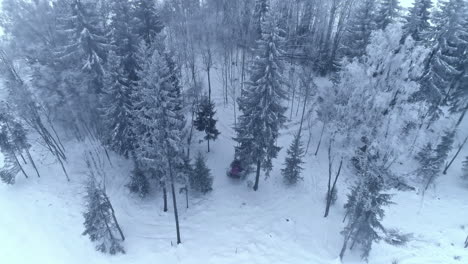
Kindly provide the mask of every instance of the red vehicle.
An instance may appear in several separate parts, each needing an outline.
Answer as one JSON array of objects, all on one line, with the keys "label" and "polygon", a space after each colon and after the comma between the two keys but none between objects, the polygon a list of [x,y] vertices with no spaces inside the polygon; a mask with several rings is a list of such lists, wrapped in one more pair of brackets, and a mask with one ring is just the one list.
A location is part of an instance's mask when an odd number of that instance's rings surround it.
[{"label": "red vehicle", "polygon": [[241,162],[238,160],[236,159],[231,163],[230,168],[230,169],[227,174],[228,174],[229,177],[236,178],[241,178],[244,170],[241,165]]}]

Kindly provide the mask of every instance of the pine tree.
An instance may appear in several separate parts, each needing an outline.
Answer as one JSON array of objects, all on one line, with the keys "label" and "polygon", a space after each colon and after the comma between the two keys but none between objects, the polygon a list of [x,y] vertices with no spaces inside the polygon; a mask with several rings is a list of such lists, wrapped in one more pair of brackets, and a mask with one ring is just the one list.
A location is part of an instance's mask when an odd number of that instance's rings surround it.
[{"label": "pine tree", "polygon": [[355,186],[351,188],[351,192],[348,196],[348,200],[345,206],[347,223],[342,233],[344,237],[344,241],[342,249],[340,253],[340,258],[342,258],[349,245],[349,249],[353,249],[355,245],[361,246],[362,253],[361,256],[366,261],[372,248],[372,243],[382,239],[381,232],[386,232],[381,222],[384,216],[384,211],[381,207],[391,204],[391,195],[382,193],[385,188],[383,179],[379,176],[365,171],[363,177]]},{"label": "pine tree", "polygon": [[384,30],[389,24],[394,23],[400,15],[399,11],[400,13],[401,8],[398,0],[381,0],[378,8],[376,12],[375,19],[376,29],[380,30]]},{"label": "pine tree", "polygon": [[434,149],[430,143],[427,143],[420,152],[417,152],[416,159],[419,163],[419,167],[417,173],[420,178],[424,180],[425,188],[426,191],[434,181],[441,171],[444,165],[445,161],[448,157],[449,152],[452,150],[454,141],[455,134],[456,130],[447,130],[442,137],[441,141]]},{"label": "pine tree", "polygon": [[[426,72],[421,80],[420,90],[415,94],[415,98],[427,101],[430,105],[429,115],[432,121],[436,120],[439,116],[441,111],[440,106],[450,105],[453,112],[459,112],[463,111],[466,105],[463,100],[463,96],[458,96],[457,92],[465,88],[458,89],[463,86],[463,75],[467,71],[463,64],[463,55],[468,47],[468,31],[464,25],[468,25],[466,14],[466,5],[463,0],[449,0],[451,1],[441,3],[441,11],[434,13],[435,34],[436,44],[432,51]],[[465,35],[466,40],[462,39]]]},{"label": "pine tree", "polygon": [[113,15],[109,25],[111,32],[110,36],[111,40],[112,51],[108,59],[108,71],[103,105],[102,110],[107,130],[105,134],[104,141],[110,148],[127,157],[132,153],[135,147],[135,133],[132,126],[134,102],[133,96],[138,77],[137,73],[140,69],[137,58],[139,50],[138,36],[134,32],[131,3],[125,0],[117,0],[111,2],[110,8]]},{"label": "pine tree", "polygon": [[430,9],[433,7],[432,0],[415,0],[413,6],[410,10],[409,14],[406,18],[406,22],[403,28],[404,30],[403,39],[406,39],[406,37],[410,36],[416,41],[429,40],[427,39],[431,26],[429,21],[430,19]]},{"label": "pine tree", "polygon": [[102,116],[108,130],[105,134],[104,144],[108,146],[113,150],[123,155],[128,158],[135,146],[135,134],[132,128],[132,123],[133,117],[132,113],[133,109],[132,89],[128,86],[129,80],[125,77],[123,69],[121,67],[121,58],[117,56],[114,52],[110,52],[108,59],[108,70],[105,79],[105,84],[104,93],[102,97]]},{"label": "pine tree", "polygon": [[448,157],[448,155],[452,149],[453,147],[456,131],[454,130],[446,130],[445,132],[444,130],[444,135],[442,136],[441,141],[437,146],[435,150],[437,160],[442,165]]},{"label": "pine tree", "polygon": [[[105,192],[98,184],[94,178],[90,177],[86,187],[86,194],[85,198],[86,204],[86,210],[83,215],[85,219],[84,225],[85,229],[82,235],[89,235],[90,240],[97,243],[96,250],[100,251],[104,253],[109,253],[113,255],[119,253],[126,253],[121,243],[125,239],[121,230],[116,220],[112,206]],[[120,239],[115,236],[119,233]]]},{"label": "pine tree", "polygon": [[196,158],[194,166],[189,179],[191,188],[196,191],[204,194],[212,190],[213,178],[210,170],[206,165],[205,159],[201,153],[199,153]]},{"label": "pine tree", "polygon": [[89,91],[98,94],[102,87],[102,78],[104,73],[104,69],[107,49],[109,48],[102,23],[97,12],[97,5],[94,1],[82,0],[72,0],[69,9],[70,14],[63,14],[62,21],[62,29],[58,32],[64,35],[66,39],[66,43],[58,55],[66,60],[71,60],[75,62],[71,67],[75,67],[88,72],[91,76],[91,82],[95,82],[95,87],[89,87]]},{"label": "pine tree", "polygon": [[216,113],[214,109],[215,106],[214,103],[209,101],[208,97],[204,97],[201,101],[194,124],[197,130],[205,132],[205,136],[204,139],[207,140],[208,146],[208,152],[210,152],[210,140],[216,140],[220,132],[217,130],[216,125],[217,120],[213,118]]},{"label": "pine tree", "polygon": [[298,132],[294,137],[293,141],[287,151],[287,156],[285,160],[285,168],[281,170],[284,180],[287,185],[293,185],[303,178],[300,175],[303,169],[301,166],[304,163],[302,159],[303,159],[305,151],[303,145],[301,141],[301,136]]},{"label": "pine tree", "polygon": [[442,5],[442,12],[440,16],[443,19],[438,19],[440,22],[441,34],[445,33],[447,41],[447,46],[450,46],[452,52],[448,56],[451,60],[446,63],[453,67],[451,73],[447,78],[454,76],[445,94],[447,103],[450,107],[451,113],[460,113],[461,115],[458,121],[457,126],[461,123],[468,109],[468,61],[467,57],[468,51],[468,2],[461,0],[452,0]]},{"label": "pine tree", "polygon": [[343,45],[341,52],[343,56],[350,58],[360,57],[365,54],[367,45],[369,44],[372,30],[376,29],[375,28],[374,21],[375,4],[375,0],[365,0],[360,3],[356,8],[350,20],[344,36]]},{"label": "pine tree", "polygon": [[1,109],[0,114],[0,148],[5,157],[5,164],[6,164],[0,174],[0,176],[5,183],[10,184],[14,184],[16,175],[20,170],[27,179],[28,177],[19,160],[19,157],[23,158],[23,153],[27,152],[31,162],[34,163],[29,154],[29,150],[31,146],[28,142],[26,129],[24,127],[7,109]]},{"label": "pine tree", "polygon": [[264,31],[263,29],[263,25],[266,21],[269,10],[270,9],[269,0],[255,0],[255,4],[254,9],[252,16],[252,21],[251,23],[252,27],[251,32],[252,36],[252,40],[255,41],[262,39]]},{"label": "pine tree", "polygon": [[56,60],[63,67],[59,70],[62,74],[68,93],[67,104],[72,105],[75,118],[77,123],[85,122],[92,125],[98,125],[98,119],[99,96],[102,92],[103,88],[103,82],[107,52],[109,48],[108,41],[104,27],[105,21],[103,21],[99,15],[96,1],[84,0],[78,0],[66,1],[62,0],[57,3],[58,14],[57,25],[58,29],[57,33],[63,39],[56,48]]},{"label": "pine tree", "polygon": [[418,177],[423,181],[428,187],[430,184],[440,171],[440,165],[437,161],[435,151],[431,143],[427,143],[417,154],[415,158],[418,161],[419,165],[417,172]]},{"label": "pine tree", "polygon": [[135,160],[135,167],[133,171],[131,172],[130,181],[127,185],[127,186],[131,192],[137,194],[142,198],[146,197],[146,196],[149,192],[150,188],[150,184],[144,172],[137,163]]},{"label": "pine tree", "polygon": [[175,188],[176,181],[182,172],[180,170],[184,164],[184,156],[182,142],[182,132],[185,125],[185,118],[183,113],[181,93],[181,87],[179,81],[178,70],[170,52],[165,51],[153,50],[150,57],[138,73],[140,77],[138,83],[138,87],[133,96],[136,100],[133,114],[136,118],[135,125],[142,133],[138,140],[137,147],[135,153],[138,161],[144,164],[148,167],[161,173],[161,177],[160,181],[164,187],[169,182],[171,187],[176,223],[177,239],[177,243],[181,243],[180,237]]},{"label": "pine tree", "polygon": [[256,52],[257,55],[251,68],[250,79],[243,91],[241,96],[238,101],[238,105],[242,112],[236,130],[237,135],[235,139],[238,143],[235,153],[244,166],[256,164],[256,176],[254,190],[258,190],[258,185],[261,167],[268,173],[272,168],[272,159],[276,157],[280,149],[275,143],[279,135],[279,130],[286,120],[284,115],[286,108],[281,104],[286,95],[283,89],[284,80],[282,76],[283,64],[280,57],[283,52],[277,48],[282,40],[279,33],[272,17],[264,25],[265,31]]},{"label": "pine tree", "polygon": [[152,46],[157,38],[157,36],[164,28],[164,26],[155,5],[157,3],[153,0],[135,0],[134,3],[134,16],[136,19],[136,26],[135,26],[138,36],[145,41],[146,45]]}]

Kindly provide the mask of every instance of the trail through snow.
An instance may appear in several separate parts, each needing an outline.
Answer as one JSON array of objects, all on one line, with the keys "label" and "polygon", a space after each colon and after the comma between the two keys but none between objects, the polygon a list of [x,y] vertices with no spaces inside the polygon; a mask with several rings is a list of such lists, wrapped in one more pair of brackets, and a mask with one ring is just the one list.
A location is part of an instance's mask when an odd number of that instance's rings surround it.
[{"label": "trail through snow", "polygon": [[[195,263],[230,264],[247,263],[270,264],[326,264],[341,263],[337,258],[342,242],[341,234],[343,213],[342,206],[346,199],[347,188],[346,175],[339,182],[339,197],[328,218],[323,218],[325,192],[328,166],[324,146],[317,157],[312,155],[307,156],[304,174],[304,182],[295,187],[288,188],[283,185],[280,173],[286,149],[296,128],[295,124],[289,123],[278,143],[284,147],[275,163],[274,169],[268,180],[262,176],[258,193],[248,187],[248,181],[238,181],[227,178],[225,172],[233,157],[233,119],[232,108],[218,103],[217,108],[221,137],[212,144],[212,152],[207,155],[208,163],[215,178],[212,192],[204,196],[191,196],[189,209],[185,208],[184,194],[178,194],[182,238],[183,244],[175,245],[175,230],[172,209],[167,213],[162,212],[161,192],[155,189],[149,197],[143,200],[129,194],[126,185],[131,168],[131,163],[111,154],[112,166],[106,159],[102,150],[89,142],[70,141],[67,145],[68,162],[67,166],[72,182],[67,184],[60,167],[36,146],[33,150],[33,155],[38,161],[42,178],[23,179],[20,174],[14,186],[0,185],[0,263],[11,264],[100,264]],[[391,246],[381,242],[374,245],[368,262],[374,264],[388,264],[397,259],[399,264],[468,263],[468,250],[463,248],[463,241],[468,232],[468,206],[467,201],[468,189],[459,178],[462,169],[458,159],[447,175],[442,176],[436,189],[429,190],[423,198],[415,192],[398,193],[394,198],[395,204],[386,209],[385,226],[414,234],[408,245],[400,247]],[[106,175],[107,190],[127,239],[124,244],[127,254],[115,256],[104,255],[95,251],[94,246],[87,237],[81,235],[83,228],[83,184],[87,171],[83,154],[91,150],[101,159]],[[356,250],[347,254],[343,263],[362,263]],[[206,145],[194,139],[194,151],[205,151]],[[314,136],[311,147],[315,148],[321,127],[314,127]],[[222,102],[221,96],[214,101]]]}]

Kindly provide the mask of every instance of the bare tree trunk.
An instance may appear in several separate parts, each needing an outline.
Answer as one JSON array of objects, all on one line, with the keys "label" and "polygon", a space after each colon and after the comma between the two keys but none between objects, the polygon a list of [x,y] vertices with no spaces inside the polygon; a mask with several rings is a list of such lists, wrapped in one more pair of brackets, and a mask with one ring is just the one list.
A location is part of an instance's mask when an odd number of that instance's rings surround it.
[{"label": "bare tree trunk", "polygon": [[210,71],[210,67],[207,67],[207,71],[208,83],[208,89],[209,87],[208,96],[209,102],[211,102],[211,84]]},{"label": "bare tree trunk", "polygon": [[253,187],[254,191],[257,191],[258,189],[260,173],[261,165],[261,161],[259,158],[257,161],[257,165],[256,174],[255,183]]},{"label": "bare tree trunk", "polygon": [[166,212],[168,211],[167,198],[167,190],[164,182],[163,191],[163,198],[164,206],[163,211]]},{"label": "bare tree trunk", "polygon": [[296,89],[294,84],[292,89],[293,89],[292,93],[291,102],[290,119],[289,117],[290,121],[292,118],[294,105],[295,93]]},{"label": "bare tree trunk", "polygon": [[468,236],[467,236],[465,241],[465,245],[464,248],[468,248]]},{"label": "bare tree trunk", "polygon": [[17,157],[15,153],[13,152],[12,154],[17,164],[25,177],[25,178],[29,178],[25,171],[24,170]]},{"label": "bare tree trunk", "polygon": [[307,105],[309,89],[307,89],[306,96],[304,100],[302,112],[300,124],[299,131],[299,135],[301,134],[302,130],[303,124],[305,113],[306,105]]},{"label": "bare tree trunk", "polygon": [[459,147],[456,153],[449,163],[445,166],[443,173],[445,176],[447,172],[447,171],[459,154],[461,150],[464,146],[466,143],[468,139],[468,135],[463,142]]},{"label": "bare tree trunk", "polygon": [[191,141],[192,143],[193,133],[194,124],[195,112],[195,107],[196,101],[194,101],[192,105],[191,124],[189,135],[187,139],[187,158],[190,159]]},{"label": "bare tree trunk", "polygon": [[104,195],[105,199],[109,206],[111,210],[113,220],[114,220],[117,230],[118,230],[122,240],[123,242],[125,239],[125,237],[119,224],[116,218],[114,209],[106,193],[104,191]]},{"label": "bare tree trunk", "polygon": [[189,191],[187,184],[185,187],[186,204],[186,207],[188,210],[189,206],[189,200],[188,189]]},{"label": "bare tree trunk", "polygon": [[70,182],[70,179],[68,174],[62,161],[60,157],[57,156],[57,160],[58,160],[61,166],[63,171],[64,171],[67,181]]},{"label": "bare tree trunk", "polygon": [[19,154],[24,163],[27,164],[27,162],[22,153],[20,151]]},{"label": "bare tree trunk", "polygon": [[348,234],[345,238],[341,251],[339,256],[340,258],[340,260],[342,260],[346,251],[347,245],[350,238]]},{"label": "bare tree trunk", "polygon": [[210,141],[211,140],[207,139],[207,148],[208,154],[210,151]]},{"label": "bare tree trunk", "polygon": [[26,152],[28,156],[28,158],[30,161],[37,174],[37,175],[40,179],[40,175],[36,165],[28,149],[26,149]]},{"label": "bare tree trunk", "polygon": [[317,156],[319,149],[321,145],[323,135],[325,127],[325,122],[322,127],[322,128],[318,144],[315,152],[314,155]]},{"label": "bare tree trunk", "polygon": [[175,220],[176,226],[177,240],[177,244],[180,244],[181,242],[180,231],[178,214],[176,196],[175,187],[175,183],[174,176],[172,170],[172,164],[170,160],[169,162],[169,166],[171,181],[171,190],[172,194],[173,206]]},{"label": "bare tree trunk", "polygon": [[324,216],[325,218],[328,216],[331,205],[333,192],[335,191],[337,181],[341,171],[343,160],[341,160],[340,163],[337,174],[336,175],[333,183],[331,189],[330,188],[331,173],[329,173],[329,182],[327,195],[326,208]]},{"label": "bare tree trunk", "polygon": [[310,122],[310,120],[308,120],[308,133],[309,131],[308,139],[306,147],[305,154],[307,154],[309,149],[312,137],[312,130]]}]

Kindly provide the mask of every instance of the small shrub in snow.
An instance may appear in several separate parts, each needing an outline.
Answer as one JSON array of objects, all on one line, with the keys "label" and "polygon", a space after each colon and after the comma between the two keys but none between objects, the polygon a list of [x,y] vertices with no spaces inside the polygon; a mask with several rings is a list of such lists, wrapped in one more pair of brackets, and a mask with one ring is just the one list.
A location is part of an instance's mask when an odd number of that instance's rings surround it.
[{"label": "small shrub in snow", "polygon": [[390,229],[386,230],[386,236],[384,239],[386,243],[396,246],[402,246],[406,245],[411,238],[412,238],[412,234],[406,234],[402,233],[397,229]]}]

